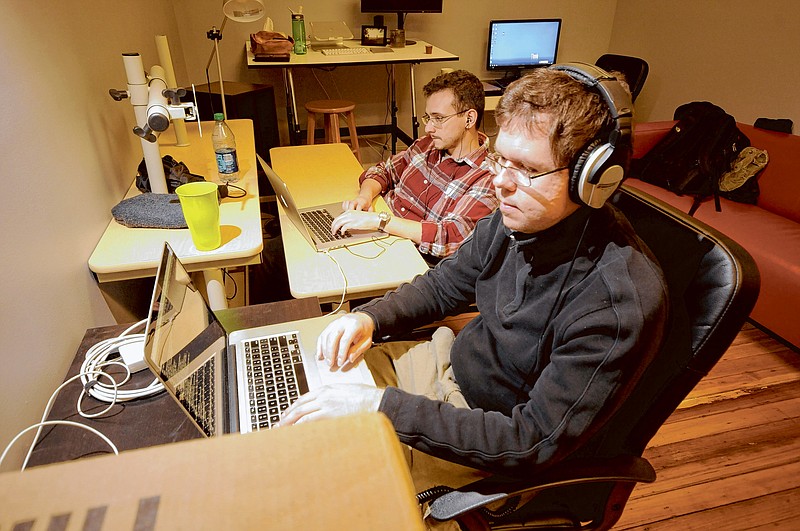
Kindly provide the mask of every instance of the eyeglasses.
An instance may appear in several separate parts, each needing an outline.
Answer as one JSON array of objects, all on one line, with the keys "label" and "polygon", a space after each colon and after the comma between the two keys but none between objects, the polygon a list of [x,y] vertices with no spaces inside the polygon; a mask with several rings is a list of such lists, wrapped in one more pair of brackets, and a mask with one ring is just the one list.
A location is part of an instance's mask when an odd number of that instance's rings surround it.
[{"label": "eyeglasses", "polygon": [[486,155],[485,159],[488,163],[489,169],[493,174],[498,175],[504,171],[508,171],[516,184],[526,187],[529,187],[534,179],[555,173],[568,168],[568,166],[564,166],[543,172],[535,173],[511,165],[514,163],[506,159],[496,152],[491,152]]},{"label": "eyeglasses", "polygon": [[421,116],[421,119],[424,125],[432,124],[434,127],[438,128],[442,126],[448,119],[454,116],[462,114],[469,111],[469,109],[465,110],[448,115],[443,116],[441,115],[437,115],[431,116],[426,113]]}]

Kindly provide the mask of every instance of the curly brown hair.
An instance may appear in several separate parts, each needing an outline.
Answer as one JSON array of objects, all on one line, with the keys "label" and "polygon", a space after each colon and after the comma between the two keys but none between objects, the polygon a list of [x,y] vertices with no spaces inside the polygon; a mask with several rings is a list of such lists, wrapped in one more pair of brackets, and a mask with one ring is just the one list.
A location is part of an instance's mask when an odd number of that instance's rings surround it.
[{"label": "curly brown hair", "polygon": [[529,132],[545,133],[549,138],[554,163],[559,166],[572,166],[578,154],[604,131],[612,129],[614,122],[607,104],[599,94],[565,72],[546,68],[538,68],[508,86],[495,109],[495,119],[498,126],[507,129],[518,129]]},{"label": "curly brown hair", "polygon": [[430,80],[423,88],[423,93],[426,98],[435,93],[448,89],[452,91],[454,98],[454,107],[456,111],[461,112],[474,108],[477,112],[476,128],[480,126],[484,114],[485,96],[482,82],[473,74],[465,70],[455,70],[455,71],[443,73]]}]

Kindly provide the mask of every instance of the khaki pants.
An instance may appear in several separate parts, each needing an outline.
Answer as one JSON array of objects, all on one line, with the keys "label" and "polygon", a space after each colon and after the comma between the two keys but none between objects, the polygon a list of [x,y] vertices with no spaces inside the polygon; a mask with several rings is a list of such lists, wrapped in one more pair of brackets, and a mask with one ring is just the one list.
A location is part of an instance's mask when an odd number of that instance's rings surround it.
[{"label": "khaki pants", "polygon": [[[394,386],[411,393],[450,403],[457,407],[467,408],[468,406],[454,377],[450,361],[450,352],[454,339],[454,334],[449,328],[441,327],[434,332],[431,341],[419,342],[392,342],[375,346],[365,353],[365,360],[372,373],[377,385],[381,387]],[[417,493],[440,484],[456,488],[488,476],[488,473],[439,459],[407,447],[406,456]],[[428,519],[426,523],[429,529],[460,529],[454,522],[439,523]]]}]

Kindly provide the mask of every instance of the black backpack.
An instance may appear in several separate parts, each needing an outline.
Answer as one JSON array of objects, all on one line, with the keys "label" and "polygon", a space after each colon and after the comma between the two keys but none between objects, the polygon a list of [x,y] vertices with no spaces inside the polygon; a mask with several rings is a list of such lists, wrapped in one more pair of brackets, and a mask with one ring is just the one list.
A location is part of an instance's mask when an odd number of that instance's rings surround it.
[{"label": "black backpack", "polygon": [[719,199],[719,180],[723,173],[730,170],[742,149],[750,145],[749,138],[739,130],[733,117],[717,106],[709,102],[692,102],[680,106],[675,110],[674,117],[678,122],[653,148],[640,159],[632,162],[632,174],[642,180],[665,188],[679,195],[692,195],[695,199],[688,213],[692,216],[704,198],[714,196],[716,211],[722,211]]}]

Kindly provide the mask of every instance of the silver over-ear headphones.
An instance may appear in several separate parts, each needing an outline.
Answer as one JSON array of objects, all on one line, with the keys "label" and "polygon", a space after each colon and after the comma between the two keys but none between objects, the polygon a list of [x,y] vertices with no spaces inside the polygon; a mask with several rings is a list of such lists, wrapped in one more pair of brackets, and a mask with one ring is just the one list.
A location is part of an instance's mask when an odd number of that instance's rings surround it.
[{"label": "silver over-ear headphones", "polygon": [[574,165],[570,175],[570,195],[573,201],[594,208],[600,208],[619,186],[628,168],[630,157],[633,107],[630,95],[614,76],[594,65],[574,62],[553,65],[549,68],[562,71],[599,93],[610,109],[614,121],[613,129],[601,132],[599,136],[588,143],[575,159]]}]

